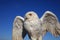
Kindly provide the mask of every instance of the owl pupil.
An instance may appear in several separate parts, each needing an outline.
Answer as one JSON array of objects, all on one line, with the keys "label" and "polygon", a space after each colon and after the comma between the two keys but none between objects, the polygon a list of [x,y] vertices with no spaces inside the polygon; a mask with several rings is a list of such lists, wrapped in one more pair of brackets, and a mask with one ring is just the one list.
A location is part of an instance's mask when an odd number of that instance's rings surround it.
[{"label": "owl pupil", "polygon": [[31,16],[32,16],[32,14],[28,14]]}]

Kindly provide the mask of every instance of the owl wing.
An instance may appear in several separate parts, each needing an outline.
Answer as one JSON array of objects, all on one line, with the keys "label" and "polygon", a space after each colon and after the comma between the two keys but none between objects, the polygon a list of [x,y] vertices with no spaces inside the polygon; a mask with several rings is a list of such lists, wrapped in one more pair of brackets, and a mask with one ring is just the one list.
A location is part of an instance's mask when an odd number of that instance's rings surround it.
[{"label": "owl wing", "polygon": [[20,16],[16,16],[15,20],[14,18],[13,27],[12,36],[12,40],[23,40],[23,39],[25,36],[27,32],[25,31],[23,23],[24,22],[24,18]]},{"label": "owl wing", "polygon": [[56,16],[56,15],[49,11],[46,11],[42,17],[40,19],[42,23],[42,33],[44,36],[46,32],[51,32],[53,36],[54,35],[56,37],[60,35],[60,27],[58,19]]}]

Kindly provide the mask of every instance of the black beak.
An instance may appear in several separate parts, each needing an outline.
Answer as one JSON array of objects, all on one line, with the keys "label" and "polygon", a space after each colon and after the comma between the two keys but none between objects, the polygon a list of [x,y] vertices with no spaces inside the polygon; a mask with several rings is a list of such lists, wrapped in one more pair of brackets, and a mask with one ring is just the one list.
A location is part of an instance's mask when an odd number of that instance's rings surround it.
[{"label": "black beak", "polygon": [[26,21],[28,18],[25,18]]}]

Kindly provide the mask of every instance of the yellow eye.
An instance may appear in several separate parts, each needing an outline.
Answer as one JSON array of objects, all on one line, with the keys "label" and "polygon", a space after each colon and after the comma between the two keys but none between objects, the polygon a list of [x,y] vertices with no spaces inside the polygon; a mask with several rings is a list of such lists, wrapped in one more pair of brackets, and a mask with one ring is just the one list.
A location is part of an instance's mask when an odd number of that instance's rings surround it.
[{"label": "yellow eye", "polygon": [[31,16],[32,16],[32,14],[28,14]]}]

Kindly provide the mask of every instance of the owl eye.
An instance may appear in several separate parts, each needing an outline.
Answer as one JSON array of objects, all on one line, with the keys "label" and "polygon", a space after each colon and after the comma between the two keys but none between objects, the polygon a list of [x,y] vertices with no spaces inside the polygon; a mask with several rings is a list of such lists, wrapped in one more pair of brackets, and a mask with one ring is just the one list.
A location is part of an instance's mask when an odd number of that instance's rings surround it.
[{"label": "owl eye", "polygon": [[28,14],[31,16],[32,16],[32,14]]}]

